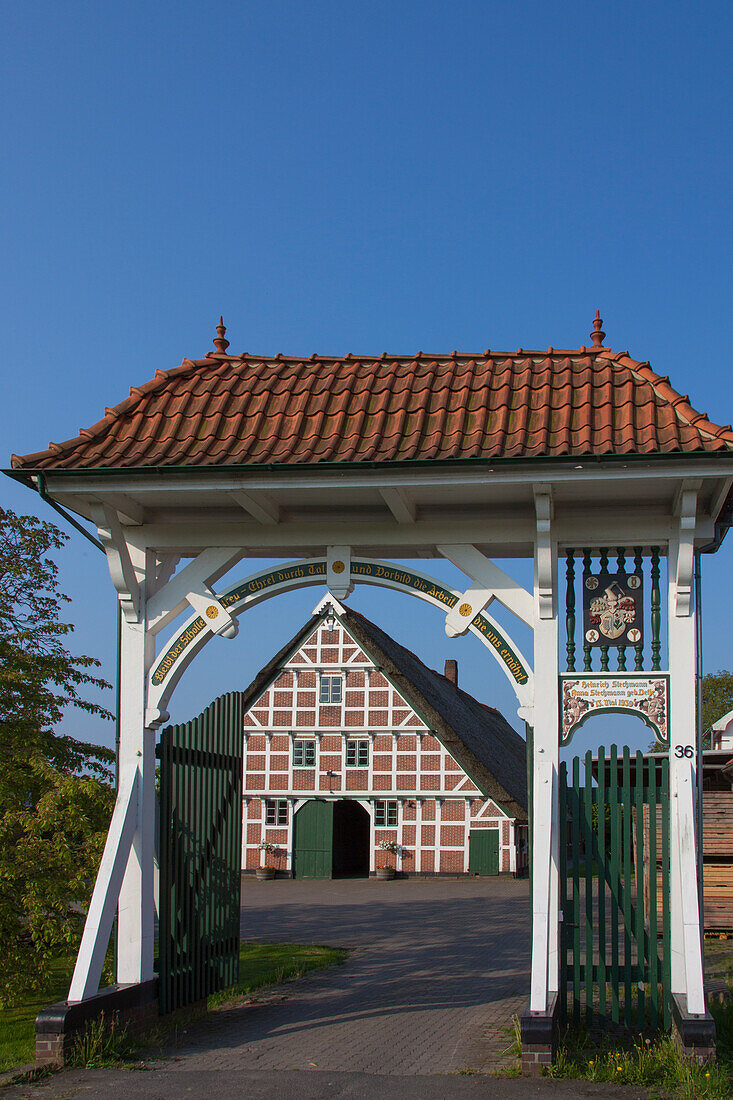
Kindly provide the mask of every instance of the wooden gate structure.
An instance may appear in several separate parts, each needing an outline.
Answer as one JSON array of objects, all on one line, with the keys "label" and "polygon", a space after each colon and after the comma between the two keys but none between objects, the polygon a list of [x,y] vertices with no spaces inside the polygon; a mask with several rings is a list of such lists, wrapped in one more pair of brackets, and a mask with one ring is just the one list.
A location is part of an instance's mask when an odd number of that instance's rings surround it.
[{"label": "wooden gate structure", "polygon": [[242,825],[243,693],[234,692],[216,699],[196,720],[163,729],[158,752],[160,763],[159,1009],[166,1014],[237,982],[239,964],[240,882]]},{"label": "wooden gate structure", "polygon": [[[704,995],[696,865],[696,570],[700,553],[717,549],[730,522],[733,434],[698,411],[647,363],[606,347],[598,313],[589,345],[567,350],[333,357],[259,357],[230,354],[222,321],[209,354],[157,373],[80,436],[13,460],[10,475],[97,527],[122,611],[119,777],[118,797],[69,993],[72,1003],[95,996],[116,907],[118,911],[118,982],[149,983],[154,975],[154,779],[156,731],[167,723],[166,708],[182,672],[206,643],[237,634],[239,616],[254,604],[293,588],[319,584],[344,600],[358,583],[381,585],[425,600],[438,610],[449,638],[470,631],[485,645],[514,688],[530,748],[532,819],[532,959],[528,1008],[521,1025],[526,1066],[550,1060],[561,980],[559,746],[589,714],[614,707],[640,713],[669,745],[670,981],[674,1019],[685,1042],[712,1043]],[[491,612],[493,603],[531,629],[534,643],[531,663]],[[453,587],[412,567],[413,559],[448,559],[465,579]],[[246,557],[277,559],[276,566],[219,587],[219,580]],[[524,558],[533,561],[534,581],[527,589],[495,562]],[[561,562],[584,584],[582,600],[562,596]],[[560,667],[561,642],[574,657],[576,632],[582,636],[583,671]],[[640,669],[636,658],[649,630],[651,661]]]},{"label": "wooden gate structure", "polygon": [[561,828],[567,827],[567,838],[560,849],[561,961],[560,1004],[561,1020],[605,1027],[609,1021],[643,1032],[669,1026],[671,1015],[670,982],[669,825],[669,769],[667,760],[646,760],[640,751],[632,758],[626,746],[621,757],[613,744],[607,759],[602,748],[594,765],[591,751],[586,753],[582,779],[579,758],[574,758],[570,777],[566,762],[560,764],[559,809]]}]

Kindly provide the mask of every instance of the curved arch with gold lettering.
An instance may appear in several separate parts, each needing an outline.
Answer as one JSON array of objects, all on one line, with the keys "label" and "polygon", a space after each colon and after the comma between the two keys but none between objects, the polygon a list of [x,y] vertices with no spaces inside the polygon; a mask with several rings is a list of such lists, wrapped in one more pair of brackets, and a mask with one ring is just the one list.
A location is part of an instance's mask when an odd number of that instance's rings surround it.
[{"label": "curved arch with gold lettering", "polygon": [[[202,616],[193,614],[155,662],[149,675],[148,690],[148,724],[155,726],[167,720],[166,707],[183,673],[213,634]],[[326,559],[304,559],[260,571],[230,586],[217,596],[232,617],[261,602],[287,591],[309,586],[326,584]],[[389,588],[413,595],[447,612],[458,600],[460,593],[433,577],[387,562],[359,557],[351,561],[351,575],[354,582]],[[496,658],[512,685],[520,705],[519,716],[528,720],[533,694],[533,674],[530,666],[518,648],[506,635],[493,618],[484,611],[475,617],[469,627]]]}]

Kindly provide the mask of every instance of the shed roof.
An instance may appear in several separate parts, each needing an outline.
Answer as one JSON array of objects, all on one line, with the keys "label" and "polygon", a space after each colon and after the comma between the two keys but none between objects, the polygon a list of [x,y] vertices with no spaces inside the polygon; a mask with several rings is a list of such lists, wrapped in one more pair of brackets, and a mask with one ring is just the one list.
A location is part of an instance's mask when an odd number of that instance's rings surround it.
[{"label": "shed roof", "polygon": [[[522,822],[527,822],[527,793],[526,744],[498,710],[481,703],[441,674],[428,668],[416,655],[397,642],[364,616],[350,609],[333,610],[338,619],[375,664],[381,669],[486,796],[492,798],[511,816]],[[257,675],[244,693],[245,709],[252,705],[322,619],[329,613],[330,607],[324,607],[316,619],[306,623]]]},{"label": "shed roof", "polygon": [[396,463],[418,460],[463,460],[631,455],[690,454],[733,450],[733,430],[713,423],[646,363],[598,345],[568,350],[431,354],[327,357],[263,357],[227,354],[222,325],[215,353],[156,374],[77,437],[32,454],[12,457],[14,468],[46,470],[285,465],[321,463]]}]

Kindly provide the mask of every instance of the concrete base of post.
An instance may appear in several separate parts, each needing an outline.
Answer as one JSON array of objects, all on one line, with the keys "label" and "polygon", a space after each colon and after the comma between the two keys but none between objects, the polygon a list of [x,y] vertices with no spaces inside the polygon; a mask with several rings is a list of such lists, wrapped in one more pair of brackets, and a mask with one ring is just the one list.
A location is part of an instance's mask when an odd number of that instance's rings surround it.
[{"label": "concrete base of post", "polygon": [[543,1067],[551,1065],[557,1050],[558,1036],[558,998],[556,993],[550,995],[547,1011],[543,1012],[534,1012],[528,1006],[522,1014],[520,1023],[521,1043],[521,1057],[522,1071],[531,1075],[539,1075]]},{"label": "concrete base of post", "polygon": [[[66,1065],[72,1056],[75,1044],[91,1024],[103,1018],[108,1024],[125,1028],[132,1033],[150,1025],[158,1019],[158,980],[154,979],[144,983],[111,986],[82,1002],[62,1001],[44,1008],[36,1017],[36,1066]],[[205,1001],[200,1003],[205,1011]],[[197,1006],[189,1006],[189,1012]]]},{"label": "concrete base of post", "polygon": [[703,1014],[689,1014],[684,1006],[682,997],[677,994],[672,994],[673,1031],[682,1056],[699,1064],[705,1064],[716,1059],[716,1032],[714,1020],[708,1011]]}]

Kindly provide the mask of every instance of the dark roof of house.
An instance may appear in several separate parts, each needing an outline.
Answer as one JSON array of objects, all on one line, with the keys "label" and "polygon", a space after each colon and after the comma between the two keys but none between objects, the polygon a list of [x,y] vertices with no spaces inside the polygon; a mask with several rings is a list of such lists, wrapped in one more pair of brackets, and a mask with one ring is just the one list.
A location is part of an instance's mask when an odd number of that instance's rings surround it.
[{"label": "dark roof of house", "polygon": [[[355,640],[405,698],[485,795],[493,799],[510,815],[525,823],[528,814],[526,744],[498,710],[481,703],[438,672],[430,669],[413,653],[397,642],[364,616],[350,609],[335,614]],[[329,610],[325,609],[316,617],[312,617],[257,675],[244,693],[244,708],[249,708],[269,685],[289,658],[312,632]]]},{"label": "dark roof of house", "polygon": [[129,390],[131,395],[78,436],[35,453],[11,458],[15,469],[113,469],[128,468],[478,460],[626,455],[690,454],[733,450],[733,431],[712,422],[648,365],[603,346],[599,318],[591,347],[567,350],[431,354],[325,357],[228,355],[223,324],[213,352],[199,360],[188,360]]}]

